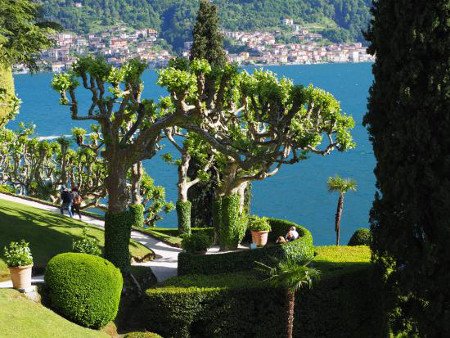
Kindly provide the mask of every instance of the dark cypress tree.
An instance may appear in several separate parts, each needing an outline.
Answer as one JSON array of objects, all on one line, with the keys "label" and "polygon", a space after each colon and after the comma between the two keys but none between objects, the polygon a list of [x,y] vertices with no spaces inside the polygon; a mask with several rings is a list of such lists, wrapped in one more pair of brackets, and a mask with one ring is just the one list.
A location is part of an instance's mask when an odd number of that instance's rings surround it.
[{"label": "dark cypress tree", "polygon": [[[217,7],[208,0],[200,0],[200,5],[193,31],[193,45],[190,52],[190,60],[203,58],[207,60],[217,72],[226,62],[226,55],[223,46],[223,37],[220,31],[220,26]],[[188,198],[192,203],[191,220],[192,226],[202,227],[203,226],[212,226],[213,220],[213,214],[212,207],[214,199],[214,193],[217,183],[214,179],[207,182],[198,184],[192,187],[188,193]],[[188,172],[189,177],[197,177],[197,171],[201,168],[198,162],[193,159]],[[206,81],[210,83],[211,90],[214,77],[209,77]]]},{"label": "dark cypress tree", "polygon": [[223,46],[223,37],[220,31],[220,26],[217,7],[208,0],[200,0],[200,5],[193,31],[193,44],[190,55],[190,60],[196,58],[200,59],[201,58],[206,59],[212,66],[217,67],[223,66],[226,62],[226,55]]},{"label": "dark cypress tree", "polygon": [[378,191],[371,213],[371,226],[374,238],[372,246],[374,260],[384,269],[388,294],[393,295],[391,306],[392,313],[401,314],[391,324],[395,332],[409,330],[410,335],[415,332],[424,337],[450,337],[450,95],[450,8],[448,0],[376,0],[372,11],[374,16],[367,38],[371,43],[370,52],[378,57],[373,69],[375,80],[370,95],[368,112],[364,120],[369,129],[377,162],[375,171]]}]

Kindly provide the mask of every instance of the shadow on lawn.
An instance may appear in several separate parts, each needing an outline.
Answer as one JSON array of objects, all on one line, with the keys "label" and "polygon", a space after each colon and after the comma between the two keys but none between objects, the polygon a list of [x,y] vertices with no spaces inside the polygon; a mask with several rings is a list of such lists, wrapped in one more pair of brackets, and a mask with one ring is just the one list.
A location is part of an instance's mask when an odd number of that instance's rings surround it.
[{"label": "shadow on lawn", "polygon": [[[73,239],[81,237],[81,230],[84,226],[80,223],[78,224],[66,221],[63,216],[45,211],[40,211],[39,213],[29,212],[22,209],[18,209],[2,206],[0,213],[0,249],[12,241],[18,241],[22,239],[30,243],[30,247],[34,258],[35,264],[41,266],[46,265],[49,259],[58,253],[71,251]],[[72,234],[71,231],[76,231],[76,234]]]}]

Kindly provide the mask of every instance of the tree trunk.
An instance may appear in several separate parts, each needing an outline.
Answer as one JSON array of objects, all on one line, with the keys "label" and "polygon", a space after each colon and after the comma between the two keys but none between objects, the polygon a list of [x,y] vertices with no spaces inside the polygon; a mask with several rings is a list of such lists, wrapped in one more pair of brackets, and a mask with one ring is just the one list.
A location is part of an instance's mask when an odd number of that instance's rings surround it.
[{"label": "tree trunk", "polygon": [[143,169],[142,162],[140,161],[134,164],[133,164],[131,172],[131,203],[134,204],[141,204],[142,202],[142,197],[140,192],[141,188],[141,181],[143,173]]},{"label": "tree trunk", "polygon": [[181,163],[178,168],[178,185],[177,183],[178,191],[178,201],[187,202],[188,200],[188,195],[189,183],[188,179],[189,179],[188,173],[189,165],[191,158],[191,156],[186,152],[182,154]]},{"label": "tree trunk", "polygon": [[128,204],[130,195],[127,185],[127,167],[118,161],[111,161],[108,167],[108,176],[105,181],[108,194],[108,210],[105,216],[105,257],[117,267],[121,269],[122,273],[128,274],[130,269],[130,264],[129,241],[130,241],[132,220],[128,211]]},{"label": "tree trunk", "polygon": [[335,222],[336,242],[337,247],[340,243],[340,226],[343,208],[344,202],[344,195],[341,193],[339,196],[336,214],[335,217]]},{"label": "tree trunk", "polygon": [[288,338],[292,338],[293,336],[294,319],[295,299],[295,291],[292,291],[288,289],[286,292],[286,313],[287,317],[286,330],[286,337]]}]

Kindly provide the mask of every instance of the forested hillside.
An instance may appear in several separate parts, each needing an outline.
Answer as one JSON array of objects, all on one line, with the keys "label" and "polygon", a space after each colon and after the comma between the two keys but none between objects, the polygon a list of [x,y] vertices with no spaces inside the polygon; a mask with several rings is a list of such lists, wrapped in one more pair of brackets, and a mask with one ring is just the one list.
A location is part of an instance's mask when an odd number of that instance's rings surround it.
[{"label": "forested hillside", "polygon": [[[191,30],[198,6],[198,0],[47,0],[43,0],[45,17],[59,22],[67,29],[86,33],[121,21],[136,28],[145,27],[151,27],[161,31],[162,36],[177,49],[183,46],[183,42],[191,39]],[[282,27],[281,20],[286,17],[292,18],[296,23],[305,24],[317,24],[329,39],[336,41],[342,41],[363,40],[361,31],[366,29],[369,18],[369,7],[372,0],[213,0],[219,7],[223,28],[230,30],[251,30]]]}]

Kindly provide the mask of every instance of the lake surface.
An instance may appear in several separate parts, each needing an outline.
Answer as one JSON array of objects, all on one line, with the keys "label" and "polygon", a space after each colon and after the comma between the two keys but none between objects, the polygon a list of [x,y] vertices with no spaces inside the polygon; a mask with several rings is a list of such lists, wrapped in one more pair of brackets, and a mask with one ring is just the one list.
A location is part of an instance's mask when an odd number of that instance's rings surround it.
[{"label": "lake surface", "polygon": [[[329,176],[339,175],[355,179],[358,184],[358,191],[346,194],[341,230],[342,243],[345,244],[356,229],[362,227],[368,227],[368,218],[375,191],[375,179],[373,173],[375,160],[366,129],[361,125],[366,109],[368,91],[373,79],[371,72],[371,64],[325,64],[327,65],[275,66],[267,68],[281,76],[293,79],[295,83],[312,84],[331,92],[341,103],[343,111],[353,116],[357,124],[352,133],[358,146],[353,150],[345,153],[335,152],[326,158],[314,154],[307,160],[295,165],[284,165],[278,174],[261,182],[254,182],[253,189],[252,212],[258,215],[283,218],[302,224],[311,230],[316,244],[329,245],[334,244],[334,219],[338,195],[327,191],[326,181]],[[38,136],[51,136],[68,135],[75,126],[89,128],[90,122],[71,121],[68,107],[59,106],[59,95],[49,87],[53,74],[44,73],[35,75],[19,75],[15,76],[17,94],[23,101],[20,114],[7,127],[15,129],[20,121],[35,123]],[[176,202],[176,167],[165,164],[158,155],[146,163],[146,168],[157,184],[166,187],[167,199]],[[156,85],[156,73],[149,69],[144,75],[145,90],[143,96],[156,99],[165,94],[164,90]],[[174,211],[157,225],[176,227],[176,216]],[[79,101],[84,102],[86,107],[90,100],[89,92],[80,90]],[[167,147],[161,154],[170,149]]]}]

